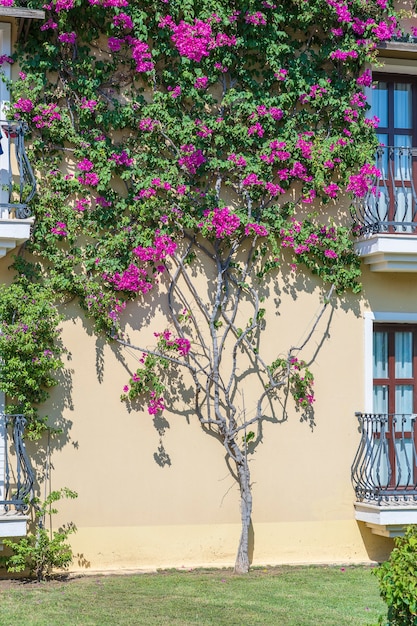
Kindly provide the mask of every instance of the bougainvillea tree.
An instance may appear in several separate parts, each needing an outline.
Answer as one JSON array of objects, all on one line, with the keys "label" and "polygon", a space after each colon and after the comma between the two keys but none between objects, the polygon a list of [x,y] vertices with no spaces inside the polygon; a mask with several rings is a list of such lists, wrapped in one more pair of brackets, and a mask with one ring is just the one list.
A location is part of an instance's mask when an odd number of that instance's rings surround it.
[{"label": "bougainvillea tree", "polygon": [[[125,386],[122,399],[131,403],[144,398],[150,414],[160,413],[170,401],[169,375],[174,370],[192,385],[196,419],[222,443],[241,490],[242,530],[235,570],[248,570],[248,533],[252,503],[247,447],[280,391],[290,390],[299,408],[309,410],[313,401],[312,377],[296,347],[280,345],[270,363],[263,358],[261,336],[268,336],[260,288],[282,272],[312,271],[335,294],[359,289],[359,270],[348,227],[325,218],[326,205],[336,206],[346,192],[361,197],[373,186],[376,119],[368,119],[364,88],[372,83],[367,64],[375,59],[377,44],[398,34],[397,21],[387,0],[246,0],[50,0],[42,26],[32,28],[15,56],[20,65],[19,80],[14,83],[10,116],[28,121],[31,129],[31,158],[39,177],[40,192],[32,206],[36,221],[29,249],[43,268],[37,278],[58,295],[72,294],[95,321],[96,329],[115,341],[140,350],[140,364]],[[166,326],[154,329],[155,345],[142,345],[140,333],[124,335],[124,312],[127,301],[140,299],[144,307],[151,306],[150,296],[162,285],[166,292]],[[258,397],[245,398],[242,389],[250,376],[260,384]],[[27,274],[30,263],[16,264],[19,273]],[[28,6],[40,9],[40,3],[28,0]]]}]

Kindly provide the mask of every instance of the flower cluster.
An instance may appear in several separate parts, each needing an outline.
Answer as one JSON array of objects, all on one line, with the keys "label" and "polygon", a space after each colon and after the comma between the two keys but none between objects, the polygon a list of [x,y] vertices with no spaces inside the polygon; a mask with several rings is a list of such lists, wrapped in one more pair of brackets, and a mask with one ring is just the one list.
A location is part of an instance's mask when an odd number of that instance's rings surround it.
[{"label": "flower cluster", "polygon": [[227,206],[222,208],[217,207],[212,210],[206,210],[204,213],[205,221],[199,224],[202,231],[213,235],[217,239],[223,239],[231,236],[240,228],[240,217]]},{"label": "flower cluster", "polygon": [[199,19],[195,19],[193,25],[181,20],[177,25],[169,14],[161,20],[159,24],[160,28],[169,27],[173,33],[171,38],[180,55],[197,62],[201,61],[203,57],[208,57],[211,50],[224,46],[232,46],[236,45],[236,36],[229,37],[224,33],[220,33],[214,35],[210,21],[205,22]]},{"label": "flower cluster", "polygon": [[206,162],[206,159],[200,149],[196,149],[193,144],[185,144],[181,146],[181,150],[184,154],[178,160],[178,164],[186,169],[188,173],[192,175],[196,174],[197,170],[202,164]]}]

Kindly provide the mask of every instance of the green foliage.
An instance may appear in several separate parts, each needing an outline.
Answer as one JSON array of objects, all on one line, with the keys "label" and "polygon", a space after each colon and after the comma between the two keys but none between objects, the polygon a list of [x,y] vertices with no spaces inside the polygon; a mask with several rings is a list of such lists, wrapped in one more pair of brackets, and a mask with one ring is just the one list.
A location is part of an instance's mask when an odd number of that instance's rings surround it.
[{"label": "green foliage", "polygon": [[[47,16],[58,28],[32,29],[16,53],[23,73],[13,85],[14,111],[27,119],[32,130],[30,157],[42,180],[42,191],[32,205],[36,221],[30,249],[46,262],[46,277],[55,292],[74,294],[96,322],[97,330],[112,334],[123,302],[138,295],[126,290],[118,293],[111,281],[102,279],[123,272],[135,260],[134,247],[150,245],[156,229],[178,240],[187,231],[210,234],[200,225],[205,212],[225,203],[227,192],[243,225],[250,221],[262,222],[269,231],[269,244],[263,248],[263,276],[282,261],[282,233],[292,225],[288,220],[301,209],[304,215],[313,196],[329,205],[332,197],[325,191],[332,182],[341,192],[352,174],[365,162],[372,162],[375,143],[374,129],[366,122],[366,107],[357,107],[350,102],[361,89],[355,82],[365,63],[375,59],[375,26],[392,13],[383,11],[376,2],[351,1],[348,11],[366,24],[364,33],[357,37],[350,27],[343,28],[343,35],[334,36],[332,29],[340,26],[334,8],[325,1],[267,3],[247,2],[236,18],[236,3],[219,0],[172,0],[168,3],[132,2],[122,10],[133,21],[129,35],[114,21],[121,11],[77,0],[72,9],[55,11],[51,2]],[[302,250],[295,246],[294,263],[308,268],[326,282],[335,283],[339,292],[359,289],[359,262],[353,252],[349,230],[335,223],[335,240]],[[173,42],[171,29],[159,23],[169,15],[176,24],[198,20],[209,22],[214,34],[235,38],[235,44],[215,47],[198,61],[180,52]],[[153,68],[137,72],[129,36],[149,47]],[[193,145],[206,159],[195,171],[187,169],[179,160],[183,145]],[[89,185],[72,165],[88,158],[99,181]],[[319,228],[323,218],[315,214],[303,226],[300,243]],[[307,169],[303,175],[277,177],[277,169],[290,171],[296,161]],[[271,142],[281,143],[292,157],[272,157]],[[344,62],[330,56],[340,50],[352,53]],[[74,45],[60,39],[62,33],[76,33]],[[346,122],[346,110],[354,107],[357,119]],[[251,23],[247,15],[261,14],[262,24]],[[119,39],[120,49],[112,50],[109,37]],[[265,110],[282,111],[282,118],[264,114]],[[237,165],[230,155],[243,158],[245,166]],[[267,191],[265,185],[278,185],[282,191]],[[18,106],[21,100],[30,101],[32,109]],[[263,184],[242,182],[250,175]],[[308,142],[310,155],[303,152],[302,141]],[[56,223],[65,223],[65,229],[56,233]],[[195,86],[205,76],[207,88]],[[45,112],[48,106],[54,106],[54,115]],[[195,258],[195,251],[190,251],[187,262]],[[182,89],[174,99],[173,87]],[[260,123],[262,132],[250,128]]]},{"label": "green foliage", "polygon": [[408,526],[404,537],[395,538],[395,546],[388,561],[374,571],[379,581],[381,595],[388,607],[388,625],[393,626],[417,626],[417,525]]},{"label": "green foliage", "polygon": [[71,547],[67,541],[70,534],[77,532],[74,524],[70,523],[50,534],[45,527],[45,517],[58,513],[53,504],[63,498],[76,498],[78,494],[66,488],[57,491],[52,491],[42,504],[37,498],[32,503],[37,507],[36,514],[37,522],[35,532],[17,541],[10,539],[5,539],[4,544],[13,550],[13,555],[2,558],[8,571],[17,573],[29,570],[30,574],[35,575],[38,581],[43,580],[51,575],[54,569],[67,569],[72,562],[73,556]]},{"label": "green foliage", "polygon": [[53,374],[62,367],[61,357],[63,350],[60,340],[60,332],[58,328],[60,318],[56,308],[53,304],[54,297],[51,291],[40,284],[22,278],[10,285],[0,285],[0,317],[1,323],[0,346],[0,356],[2,363],[0,370],[0,388],[6,393],[7,399],[6,411],[11,414],[24,413],[28,420],[27,433],[33,437],[38,437],[44,426],[45,418],[40,418],[37,413],[37,405],[45,401],[49,395],[49,389],[57,384]]}]

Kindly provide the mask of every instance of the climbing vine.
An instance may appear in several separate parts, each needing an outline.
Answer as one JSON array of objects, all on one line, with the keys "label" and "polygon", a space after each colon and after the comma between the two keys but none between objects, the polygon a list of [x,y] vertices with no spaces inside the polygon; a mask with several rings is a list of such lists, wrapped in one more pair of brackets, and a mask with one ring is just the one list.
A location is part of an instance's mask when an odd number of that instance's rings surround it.
[{"label": "climbing vine", "polygon": [[[298,355],[301,347],[281,346],[272,364],[261,356],[260,337],[267,324],[259,286],[279,274],[306,270],[318,276],[331,292],[360,291],[360,264],[353,250],[349,221],[337,210],[347,193],[361,198],[372,189],[377,171],[373,163],[377,119],[368,117],[365,90],[373,81],[367,65],[375,60],[377,44],[400,34],[396,17],[388,0],[303,0],[226,2],[218,0],[52,0],[44,6],[47,16],[41,27],[33,27],[14,55],[21,71],[14,85],[10,116],[28,121],[31,129],[30,158],[38,174],[40,192],[31,206],[36,219],[28,251],[43,270],[36,283],[58,296],[76,296],[86,313],[109,339],[138,350],[140,364],[123,391],[122,399],[129,402],[144,398],[151,415],[164,410],[167,400],[166,373],[174,369],[187,372],[195,393],[195,412],[203,426],[216,431],[235,467],[242,497],[242,536],[236,569],[247,570],[247,531],[251,502],[247,447],[270,402],[279,391],[291,391],[300,409],[310,410],[314,399],[312,374]],[[128,301],[140,299],[146,307],[148,294],[164,283],[167,290],[167,327],[155,329],[155,345],[142,347],[140,337],[125,337],[123,314]],[[250,415],[234,406],[242,384],[238,364],[241,358],[262,379],[262,388]],[[30,257],[16,265],[21,280],[33,283]],[[251,302],[252,314],[248,320],[241,316],[242,302]],[[40,9],[40,2],[28,0],[28,6]],[[209,268],[204,282],[200,263]],[[225,350],[232,356],[227,365],[222,356]],[[41,388],[52,382],[39,378]]]}]

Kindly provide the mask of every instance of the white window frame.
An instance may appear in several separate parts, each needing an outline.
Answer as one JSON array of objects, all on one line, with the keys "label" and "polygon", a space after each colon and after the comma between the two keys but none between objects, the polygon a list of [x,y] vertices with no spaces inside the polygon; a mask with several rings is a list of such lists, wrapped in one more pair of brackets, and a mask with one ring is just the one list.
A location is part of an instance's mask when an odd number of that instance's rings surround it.
[{"label": "white window frame", "polygon": [[364,409],[365,413],[373,413],[373,331],[375,323],[408,324],[417,324],[417,313],[397,312],[389,312],[371,311],[364,313],[364,337],[365,383],[365,388]]}]

